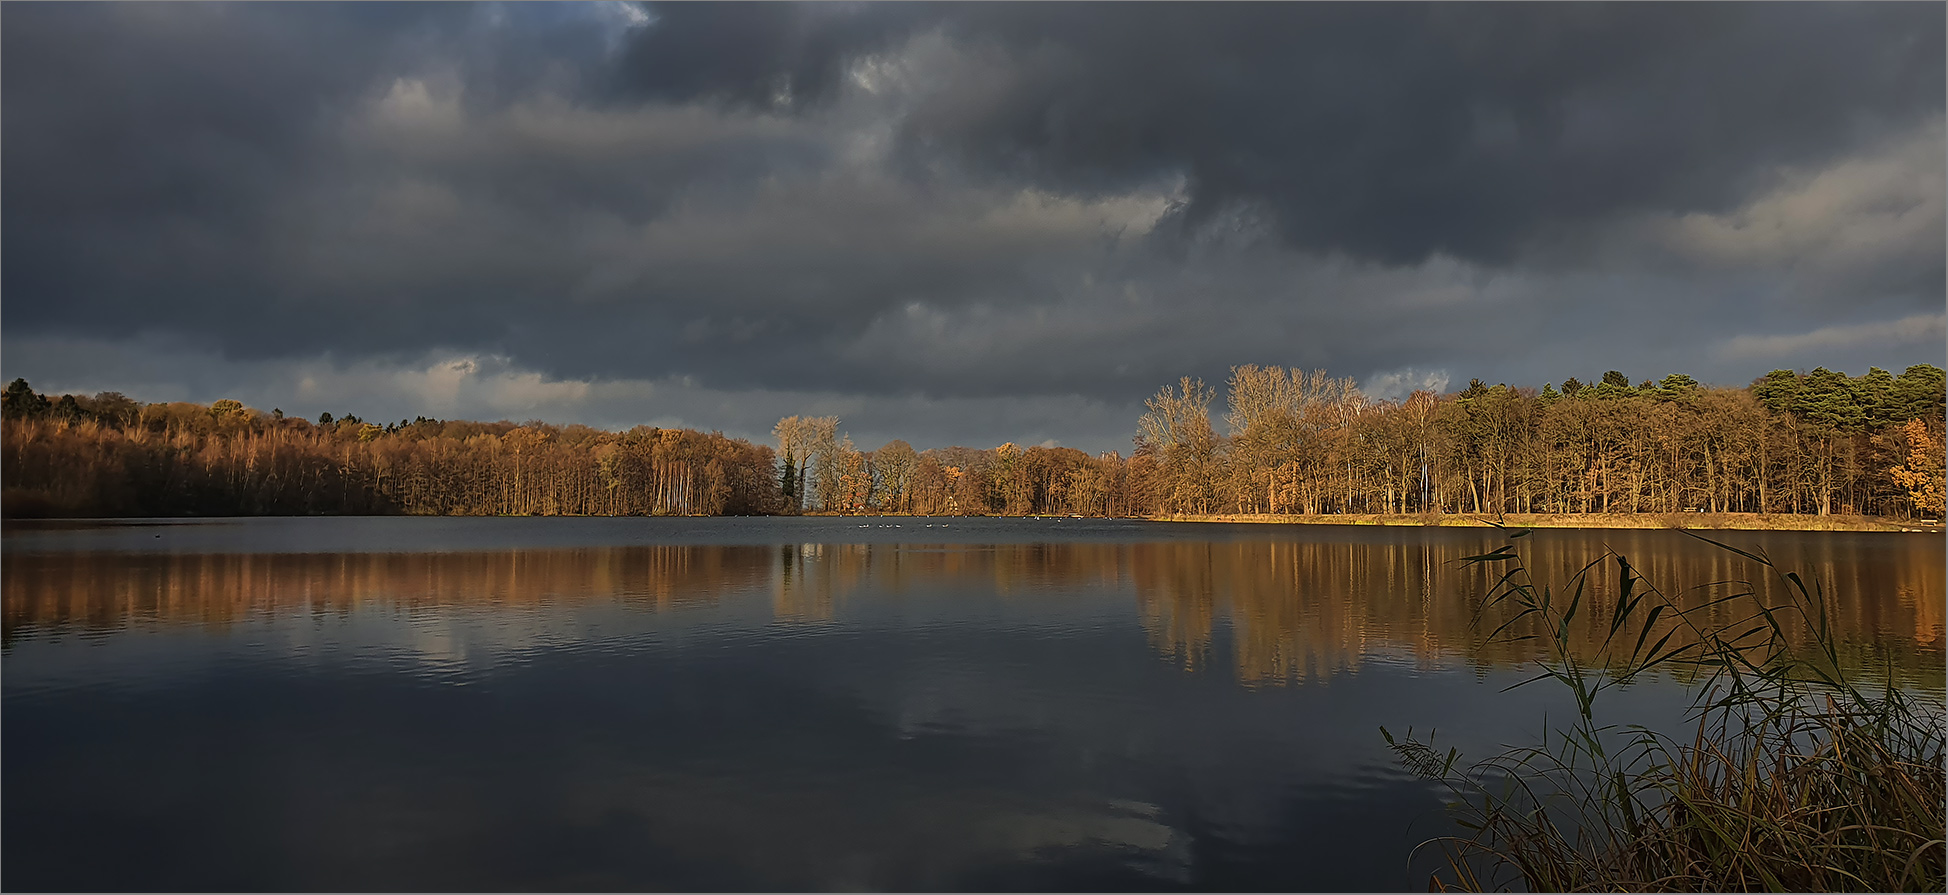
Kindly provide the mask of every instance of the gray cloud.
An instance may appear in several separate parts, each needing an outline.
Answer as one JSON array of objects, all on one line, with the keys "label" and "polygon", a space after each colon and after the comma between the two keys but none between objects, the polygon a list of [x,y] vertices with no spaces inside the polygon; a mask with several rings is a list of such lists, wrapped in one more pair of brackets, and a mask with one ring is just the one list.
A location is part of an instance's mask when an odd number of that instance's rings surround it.
[{"label": "gray cloud", "polygon": [[988,77],[957,77],[935,85],[903,125],[911,144],[1017,177],[1112,189],[1177,170],[1192,182],[1188,214],[1204,219],[1238,203],[1264,206],[1290,244],[1408,263],[1438,251],[1496,263],[1517,257],[1526,242],[1564,227],[1592,226],[1634,210],[1713,211],[1730,207],[1769,183],[1772,166],[1829,161],[1942,108],[1942,10],[1920,7],[1808,5],[1648,5],[1253,4],[1216,12],[1190,4],[1146,4],[1119,10],[1112,24],[1097,9],[1056,5],[956,6],[943,16],[957,46],[987,52]]},{"label": "gray cloud", "polygon": [[1884,346],[1924,345],[1938,348],[1948,336],[1948,315],[1937,313],[1914,315],[1903,319],[1824,327],[1811,332],[1785,335],[1740,335],[1727,340],[1720,348],[1721,353],[1734,358],[1753,358],[1790,363],[1801,358],[1860,348],[1878,349]]},{"label": "gray cloud", "polygon": [[[4,255],[5,375],[204,401],[257,387],[267,407],[311,400],[267,393],[312,377],[401,415],[502,415],[599,422],[669,421],[762,436],[765,415],[843,410],[861,442],[897,436],[925,444],[1057,441],[1091,449],[1124,447],[1142,397],[1182,373],[1219,381],[1233,363],[1285,363],[1397,386],[1433,372],[1531,384],[1619,368],[1638,378],[1674,371],[1740,384],[1771,366],[1941,363],[1941,341],[1854,337],[1939,311],[1944,284],[1942,8],[1928,5],[954,5],[110,5],[9,7],[0,41]],[[454,396],[425,390],[442,363],[477,364]]]}]

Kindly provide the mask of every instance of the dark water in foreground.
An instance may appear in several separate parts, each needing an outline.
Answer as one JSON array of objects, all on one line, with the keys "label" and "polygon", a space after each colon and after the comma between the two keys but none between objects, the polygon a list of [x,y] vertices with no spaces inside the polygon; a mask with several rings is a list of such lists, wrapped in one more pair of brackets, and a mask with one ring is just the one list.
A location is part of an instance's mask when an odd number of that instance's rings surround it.
[{"label": "dark water in foreground", "polygon": [[[1133,889],[1424,890],[1431,854],[1408,865],[1414,843],[1449,831],[1437,791],[1397,769],[1377,730],[1428,729],[1475,757],[1532,739],[1568,702],[1542,684],[1505,693],[1533,656],[1509,644],[1484,645],[1469,621],[1487,581],[1453,561],[1504,542],[1480,530],[957,519],[385,519],[268,519],[8,529],[4,543],[4,695],[0,702],[0,887],[17,889],[522,890],[597,889]],[[1922,534],[1730,533],[1823,583],[1852,663],[1893,669],[1904,684],[1937,693],[1943,685],[1943,539]],[[1738,558],[1674,533],[1545,531],[1523,541],[1538,575],[1563,577],[1609,545],[1669,588],[1758,575]],[[1687,696],[1678,683],[1658,679],[1616,694],[1612,718],[1676,727]]]}]

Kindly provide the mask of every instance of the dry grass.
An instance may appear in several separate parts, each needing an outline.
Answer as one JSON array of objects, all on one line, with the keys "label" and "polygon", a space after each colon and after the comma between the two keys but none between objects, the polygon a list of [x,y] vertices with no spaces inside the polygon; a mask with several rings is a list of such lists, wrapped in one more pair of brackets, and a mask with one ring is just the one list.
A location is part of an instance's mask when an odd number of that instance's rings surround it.
[{"label": "dry grass", "polygon": [[1154,516],[1162,521],[1460,527],[1732,530],[1879,531],[1943,531],[1942,524],[1866,516],[1824,516],[1796,514],[1720,513],[1612,513],[1602,514],[1336,514],[1305,515],[1287,514],[1229,514]]},{"label": "dry grass", "polygon": [[[1489,604],[1513,610],[1491,639],[1524,617],[1536,617],[1554,649],[1535,680],[1553,680],[1572,690],[1580,713],[1575,723],[1547,734],[1542,746],[1513,751],[1457,772],[1458,755],[1437,753],[1429,742],[1385,736],[1409,768],[1447,784],[1458,798],[1451,806],[1472,837],[1435,840],[1448,854],[1449,872],[1430,881],[1433,887],[1479,891],[1521,885],[1532,891],[1943,891],[1948,811],[1944,809],[1944,720],[1941,707],[1885,685],[1865,689],[1841,673],[1834,636],[1827,624],[1826,597],[1760,556],[1718,545],[1752,559],[1788,584],[1786,604],[1761,606],[1747,587],[1686,611],[1645,583],[1623,557],[1611,555],[1588,565],[1559,593],[1531,582],[1512,546],[1471,560],[1506,566]],[[1696,728],[1689,738],[1598,724],[1594,710],[1599,694],[1660,666],[1694,675]],[[1623,596],[1605,620],[1610,635],[1597,657],[1571,657],[1569,633],[1590,571],[1614,559]],[[1797,654],[1787,647],[1787,628],[1804,627],[1815,647]],[[1751,609],[1729,625],[1702,621],[1741,603]]]}]

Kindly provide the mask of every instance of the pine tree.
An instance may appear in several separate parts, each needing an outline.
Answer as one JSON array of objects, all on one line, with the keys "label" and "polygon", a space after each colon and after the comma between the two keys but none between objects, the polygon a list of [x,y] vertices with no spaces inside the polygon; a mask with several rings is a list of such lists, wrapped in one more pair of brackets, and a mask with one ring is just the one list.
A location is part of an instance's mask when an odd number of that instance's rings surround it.
[{"label": "pine tree", "polygon": [[781,484],[781,491],[788,507],[795,508],[799,505],[795,479],[796,469],[795,459],[791,450],[787,448],[783,460],[783,470]]},{"label": "pine tree", "polygon": [[1817,425],[1845,432],[1859,431],[1866,423],[1866,414],[1860,405],[1851,381],[1845,374],[1818,367],[1806,375],[1791,407],[1794,414]]},{"label": "pine tree", "polygon": [[1889,372],[1878,367],[1871,367],[1866,375],[1853,381],[1856,399],[1864,414],[1867,428],[1878,429],[1888,425],[1901,423],[1906,419],[1898,419],[1895,395],[1896,380]]},{"label": "pine tree", "polygon": [[8,418],[25,418],[41,416],[46,413],[50,405],[46,397],[35,392],[24,378],[17,378],[0,393],[0,414]]},{"label": "pine tree", "polygon": [[1751,387],[1752,393],[1769,409],[1777,413],[1785,413],[1789,412],[1801,389],[1801,379],[1794,371],[1785,369],[1776,369],[1755,380]]},{"label": "pine tree", "polygon": [[1919,419],[1941,419],[1944,412],[1944,369],[1930,365],[1921,364],[1908,367],[1896,380],[1892,389],[1893,406],[1889,411],[1900,421]]}]

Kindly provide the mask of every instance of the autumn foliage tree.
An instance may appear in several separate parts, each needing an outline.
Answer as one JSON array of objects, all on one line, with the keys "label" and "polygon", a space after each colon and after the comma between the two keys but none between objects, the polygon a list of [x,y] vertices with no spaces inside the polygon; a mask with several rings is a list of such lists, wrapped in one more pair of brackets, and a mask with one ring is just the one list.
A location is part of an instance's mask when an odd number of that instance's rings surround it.
[{"label": "autumn foliage tree", "polygon": [[[63,416],[16,391],[9,396],[0,452],[7,515],[134,516],[302,514],[575,515],[735,514],[778,512],[782,505],[771,449],[712,433],[642,426],[623,432],[606,432],[583,426],[420,420],[376,425],[346,414],[324,424],[260,413],[228,399],[208,406],[175,403],[140,406],[115,393],[73,399],[74,412]],[[15,416],[14,406],[35,408]]]},{"label": "autumn foliage tree", "polygon": [[1900,434],[1907,447],[1907,458],[1889,471],[1892,477],[1907,492],[1917,512],[1939,518],[1944,510],[1944,458],[1945,448],[1943,427],[1915,418],[1902,425]]},{"label": "autumn foliage tree", "polygon": [[1212,421],[1217,391],[1187,376],[1148,399],[1130,457],[1045,445],[916,449],[897,439],[874,451],[859,451],[834,417],[785,417],[774,427],[778,451],[714,433],[645,427],[610,433],[583,426],[417,420],[378,423],[324,413],[318,423],[255,411],[238,402],[139,404],[117,393],[49,398],[19,379],[0,391],[1,455],[8,515],[174,515],[356,513],[649,515],[784,512],[1128,516],[1188,514],[1713,513],[1938,516],[1943,512],[1943,370],[1926,364],[1854,377],[1825,369],[1772,371],[1745,388],[1715,388],[1678,373],[1633,385],[1623,373],[1609,370],[1589,386],[1576,378],[1534,389],[1474,381],[1453,394],[1418,391],[1400,400],[1377,400],[1325,372],[1246,365],[1231,371],[1220,432]]},{"label": "autumn foliage tree", "polygon": [[1315,372],[1243,365],[1232,371],[1223,436],[1210,427],[1211,391],[1190,378],[1157,393],[1140,422],[1136,454],[1151,513],[1186,513],[1728,513],[1883,514],[1927,513],[1943,475],[1925,454],[1941,442],[1914,433],[1941,431],[1944,377],[1938,367],[1917,365],[1897,376],[1876,368],[1860,378],[1820,368],[1807,373],[1773,371],[1746,388],[1711,388],[1682,373],[1633,385],[1623,373],[1609,370],[1591,386],[1573,378],[1538,390],[1475,381],[1452,395],[1418,392],[1401,401],[1371,400],[1346,381]]}]

